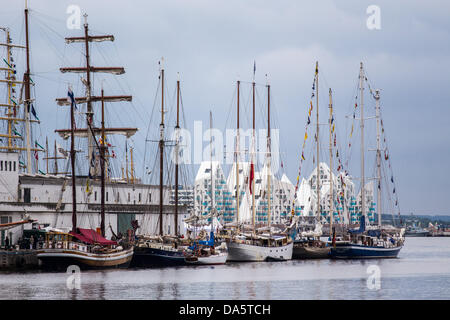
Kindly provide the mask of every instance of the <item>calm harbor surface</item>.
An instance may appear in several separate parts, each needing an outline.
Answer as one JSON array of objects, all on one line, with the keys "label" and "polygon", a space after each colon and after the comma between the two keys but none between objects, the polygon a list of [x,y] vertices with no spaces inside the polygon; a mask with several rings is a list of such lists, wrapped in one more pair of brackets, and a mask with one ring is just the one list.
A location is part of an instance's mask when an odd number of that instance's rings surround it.
[{"label": "calm harbor surface", "polygon": [[[344,261],[326,260],[295,260],[283,262],[249,263],[231,263],[219,266],[194,266],[173,268],[100,271],[85,271],[80,274],[80,289],[69,289],[67,285],[68,273],[29,272],[25,273],[4,272],[0,274],[0,299],[95,299],[231,299],[235,300],[244,299],[282,300],[295,299],[450,299],[450,238],[407,238],[404,246],[397,259],[377,260],[348,260]],[[372,275],[370,265],[378,265],[380,272],[380,289],[368,288],[368,280]]]}]

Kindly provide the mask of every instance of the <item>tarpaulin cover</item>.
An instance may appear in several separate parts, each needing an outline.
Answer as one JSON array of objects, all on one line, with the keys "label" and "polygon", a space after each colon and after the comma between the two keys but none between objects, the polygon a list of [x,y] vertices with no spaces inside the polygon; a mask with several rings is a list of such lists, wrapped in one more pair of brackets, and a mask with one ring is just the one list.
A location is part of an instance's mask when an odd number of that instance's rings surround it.
[{"label": "tarpaulin cover", "polygon": [[85,242],[89,244],[94,244],[96,243],[102,245],[117,245],[117,242],[110,240],[108,240],[103,237],[94,230],[90,229],[88,229],[76,228],[79,233],[75,233],[71,232],[69,233],[81,241]]},{"label": "tarpaulin cover", "polygon": [[365,230],[365,217],[363,214],[360,219],[360,225],[359,229],[351,229],[347,231],[352,234],[356,234],[363,233]]}]

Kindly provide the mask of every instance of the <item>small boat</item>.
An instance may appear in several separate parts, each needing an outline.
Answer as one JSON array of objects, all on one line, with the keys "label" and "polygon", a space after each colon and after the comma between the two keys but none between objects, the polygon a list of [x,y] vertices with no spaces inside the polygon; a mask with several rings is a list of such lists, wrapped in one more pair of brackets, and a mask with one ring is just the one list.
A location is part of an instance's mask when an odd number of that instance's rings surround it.
[{"label": "small boat", "polygon": [[68,233],[51,231],[47,233],[43,248],[37,251],[37,257],[42,263],[43,269],[49,269],[64,270],[71,265],[77,265],[82,269],[128,268],[133,256],[133,248],[125,249],[116,242],[104,238],[94,230],[77,228],[77,233]]},{"label": "small boat", "polygon": [[330,247],[328,246],[322,241],[312,238],[309,239],[295,240],[293,246],[293,252],[292,259],[324,259],[329,258],[330,252]]},{"label": "small boat", "polygon": [[228,250],[228,261],[251,261],[255,262],[268,261],[283,261],[292,259],[293,243],[289,236],[281,235],[255,235],[243,234],[238,236],[234,237],[232,241],[227,242]]},{"label": "small boat", "polygon": [[405,236],[408,237],[426,237],[430,236],[430,232],[427,230],[420,227],[414,225],[406,228]]},{"label": "small boat", "polygon": [[214,239],[214,232],[211,232],[210,239],[207,241],[202,241],[194,242],[194,244],[186,249],[185,254],[185,259],[186,263],[190,264],[203,265],[208,265],[225,264],[227,260],[228,254],[226,243],[222,242],[219,247],[215,247]]},{"label": "small boat", "polygon": [[320,240],[320,236],[322,235],[322,228],[320,223],[317,223],[314,231],[304,231],[299,233],[297,237],[294,241],[293,248],[293,252],[292,259],[324,259],[329,258],[330,248],[326,242]]}]

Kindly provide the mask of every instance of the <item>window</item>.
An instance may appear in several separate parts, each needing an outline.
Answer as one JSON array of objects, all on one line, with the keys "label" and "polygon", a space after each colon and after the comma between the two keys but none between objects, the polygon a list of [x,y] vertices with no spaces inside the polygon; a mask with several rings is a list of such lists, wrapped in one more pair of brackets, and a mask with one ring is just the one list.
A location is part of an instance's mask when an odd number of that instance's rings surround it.
[{"label": "window", "polygon": [[138,198],[139,198],[139,202],[141,202],[141,193],[139,193]]},{"label": "window", "polygon": [[106,201],[108,201],[108,192],[106,192]]},{"label": "window", "polygon": [[16,163],[14,160],[13,165],[14,170],[12,171],[16,171]]},{"label": "window", "polygon": [[97,201],[97,191],[95,191],[94,194],[94,201]]},{"label": "window", "polygon": [[11,161],[7,162],[9,163],[9,171],[12,171],[12,165]]},{"label": "window", "polygon": [[130,202],[130,193],[128,193],[128,202]]},{"label": "window", "polygon": [[151,193],[149,193],[148,196],[148,201],[151,202],[152,201],[151,198]]},{"label": "window", "polygon": [[0,171],[3,171],[3,161],[0,161]]},{"label": "window", "polygon": [[24,188],[24,202],[26,203],[30,203],[31,201],[31,189],[29,188]]}]

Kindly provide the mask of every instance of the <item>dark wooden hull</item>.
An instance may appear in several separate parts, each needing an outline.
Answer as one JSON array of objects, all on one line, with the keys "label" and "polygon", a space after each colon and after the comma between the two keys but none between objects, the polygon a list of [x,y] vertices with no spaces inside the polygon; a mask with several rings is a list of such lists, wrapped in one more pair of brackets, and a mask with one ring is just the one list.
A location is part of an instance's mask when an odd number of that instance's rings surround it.
[{"label": "dark wooden hull", "polygon": [[167,267],[174,266],[182,266],[188,264],[185,260],[185,256],[182,251],[172,251],[154,248],[136,247],[134,255],[130,265],[130,267],[135,268]]},{"label": "dark wooden hull", "polygon": [[294,245],[292,258],[295,259],[326,259],[330,257],[330,247],[323,247],[325,248],[318,247],[300,246],[296,246]]}]

